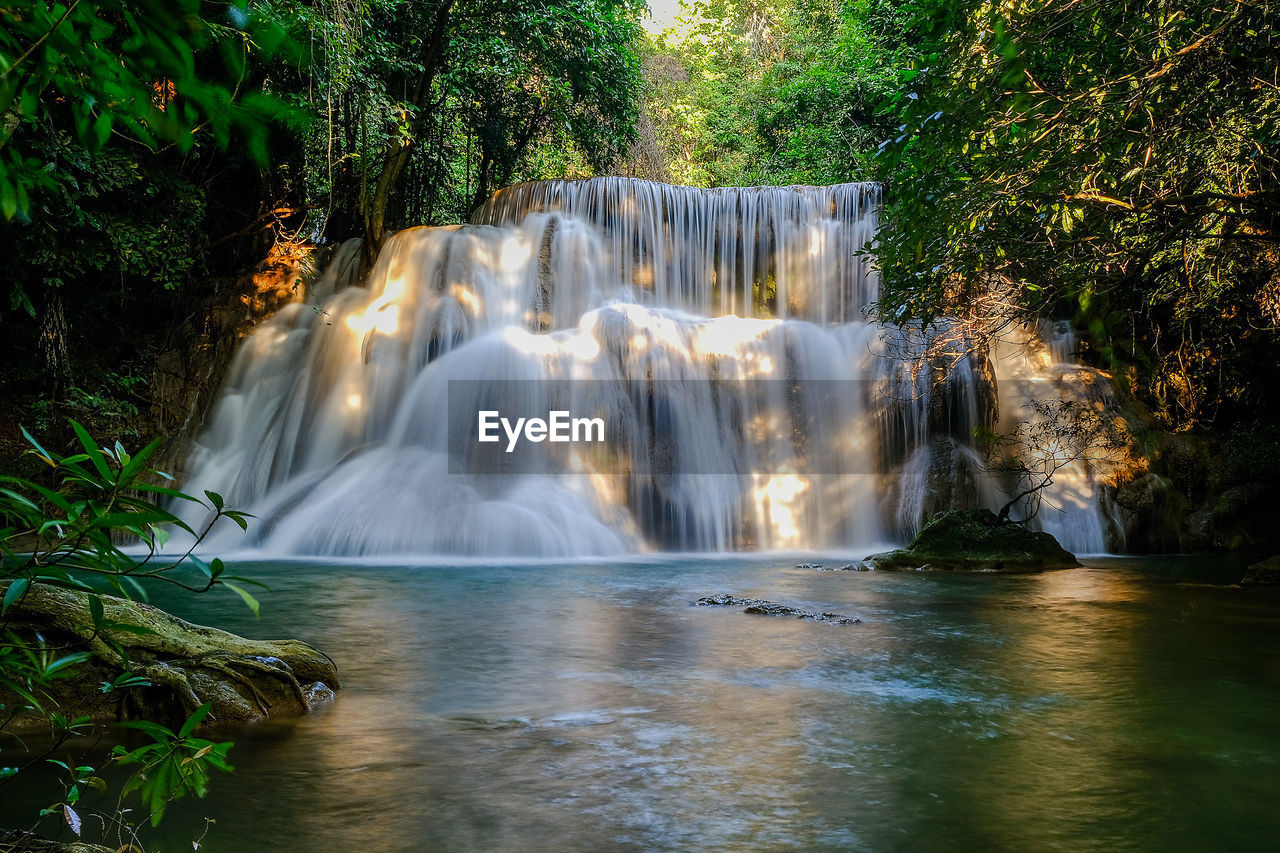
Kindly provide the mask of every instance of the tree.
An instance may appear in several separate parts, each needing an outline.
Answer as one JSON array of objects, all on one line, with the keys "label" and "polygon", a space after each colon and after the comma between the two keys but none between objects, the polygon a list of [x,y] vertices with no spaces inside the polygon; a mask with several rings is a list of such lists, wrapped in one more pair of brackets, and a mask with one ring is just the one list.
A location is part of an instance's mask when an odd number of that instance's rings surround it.
[{"label": "tree", "polygon": [[72,0],[67,4],[29,0],[0,9],[0,204],[2,218],[26,217],[32,187],[47,187],[53,180],[45,171],[45,162],[26,144],[30,135],[42,124],[63,120],[76,141],[92,155],[104,149],[115,135],[155,148],[168,143],[184,153],[192,149],[197,131],[206,127],[222,147],[237,133],[262,163],[266,161],[265,132],[276,101],[260,92],[241,92],[249,53],[269,56],[280,45],[284,33],[241,3],[203,3],[198,0]]},{"label": "tree", "polygon": [[911,50],[899,36],[904,13],[895,0],[716,0],[692,4],[683,24],[651,41],[647,63],[648,101],[671,172],[684,182],[702,186],[809,183],[823,184],[869,179],[875,147],[891,127],[877,108],[898,83],[897,69],[908,61]]},{"label": "tree", "polygon": [[881,171],[890,188],[879,252],[885,284],[880,313],[893,323],[968,312],[993,292],[1016,317],[1070,313],[1089,333],[1096,357],[1147,396],[1172,425],[1209,422],[1224,407],[1240,412],[1267,403],[1266,391],[1277,377],[1271,357],[1280,327],[1276,213],[1280,195],[1280,97],[1274,63],[1280,9],[1268,3],[1146,0],[1103,4],[1045,0],[1011,4],[977,0],[959,4],[928,0],[914,22],[923,57],[902,75],[903,88],[890,108],[900,129],[886,142]]},{"label": "tree", "polygon": [[635,51],[640,5],[632,0],[483,0],[465,4],[395,0],[290,0],[271,4],[272,14],[287,22],[298,41],[315,46],[289,86],[295,102],[321,115],[307,140],[308,201],[327,210],[327,231],[334,236],[364,235],[370,260],[390,232],[408,224],[459,222],[492,191],[516,177],[539,147],[574,147],[585,164],[601,168],[624,149],[634,133],[639,60]]},{"label": "tree", "polygon": [[1013,522],[1012,513],[1021,508],[1024,516],[1016,522],[1024,525],[1038,515],[1045,490],[1051,487],[1059,473],[1073,466],[1083,465],[1095,467],[1109,462],[1126,447],[1117,434],[1111,419],[1092,406],[1067,400],[1044,401],[1031,399],[1026,405],[1024,419],[1013,432],[1001,435],[980,428],[978,436],[986,451],[988,471],[1004,480],[1009,486],[1009,497],[996,514],[1001,523]]}]

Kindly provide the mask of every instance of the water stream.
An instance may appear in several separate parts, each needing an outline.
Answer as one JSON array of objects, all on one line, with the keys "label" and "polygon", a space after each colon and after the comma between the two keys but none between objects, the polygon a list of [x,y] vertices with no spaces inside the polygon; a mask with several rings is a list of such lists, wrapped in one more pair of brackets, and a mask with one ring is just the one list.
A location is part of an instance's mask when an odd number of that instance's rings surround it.
[{"label": "water stream", "polygon": [[[1273,591],[1182,585],[1169,562],[1096,561],[1088,568],[1025,577],[881,575],[794,568],[796,558],[665,557],[602,562],[404,566],[329,562],[237,564],[233,570],[271,584],[258,622],[233,595],[160,596],[156,602],[185,617],[255,636],[298,636],[334,654],[346,686],[334,704],[300,720],[235,732],[234,775],[214,778],[207,800],[176,804],[147,849],[187,850],[214,817],[201,851],[449,851],[1029,851],[1264,850],[1280,835],[1280,735],[1274,716],[1280,697],[1280,603]],[[847,614],[864,622],[840,626],[690,606],[697,598],[722,591]],[[44,807],[50,789],[34,778],[0,801],[8,826]],[[89,791],[80,813],[112,806]]]}]

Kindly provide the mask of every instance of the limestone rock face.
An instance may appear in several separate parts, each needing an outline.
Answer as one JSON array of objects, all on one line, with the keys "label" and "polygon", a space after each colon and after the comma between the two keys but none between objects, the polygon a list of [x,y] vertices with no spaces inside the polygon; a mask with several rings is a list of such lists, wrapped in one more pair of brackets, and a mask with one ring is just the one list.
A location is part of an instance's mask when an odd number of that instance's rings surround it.
[{"label": "limestone rock face", "polygon": [[1017,524],[1002,522],[988,509],[978,508],[940,513],[927,524],[907,548],[870,556],[862,562],[869,570],[894,571],[948,571],[1022,573],[1080,566],[1074,555],[1062,548],[1052,535],[1027,529]]},{"label": "limestone rock face", "polygon": [[1186,514],[1186,501],[1168,478],[1152,472],[1142,472],[1131,478],[1104,485],[1100,495],[1103,516],[1107,523],[1107,542],[1109,550],[1126,553],[1173,553],[1180,550],[1180,527]]}]

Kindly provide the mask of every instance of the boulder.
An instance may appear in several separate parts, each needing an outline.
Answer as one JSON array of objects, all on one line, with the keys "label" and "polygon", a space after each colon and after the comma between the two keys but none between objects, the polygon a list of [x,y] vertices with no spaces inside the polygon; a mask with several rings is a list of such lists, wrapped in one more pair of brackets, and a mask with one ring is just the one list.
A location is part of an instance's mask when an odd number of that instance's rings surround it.
[{"label": "boulder", "polygon": [[1280,584],[1280,554],[1251,565],[1247,568],[1241,583],[1246,584]]},{"label": "boulder", "polygon": [[1186,502],[1169,479],[1154,473],[1135,471],[1132,476],[1117,476],[1113,482],[1104,483],[1100,491],[1100,504],[1106,528],[1108,550],[1125,553],[1177,553],[1180,549],[1180,525],[1187,519]]},{"label": "boulder", "polygon": [[892,571],[949,571],[1019,573],[1078,567],[1079,562],[1048,533],[1029,530],[1019,524],[1000,521],[994,513],[984,508],[945,511],[934,517],[906,548],[869,556],[861,562],[869,570]]}]

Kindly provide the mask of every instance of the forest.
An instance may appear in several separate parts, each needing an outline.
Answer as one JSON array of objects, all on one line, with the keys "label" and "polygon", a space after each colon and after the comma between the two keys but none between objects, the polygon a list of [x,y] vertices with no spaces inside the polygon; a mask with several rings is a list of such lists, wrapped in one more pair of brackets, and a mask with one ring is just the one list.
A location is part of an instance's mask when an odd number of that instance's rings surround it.
[{"label": "forest", "polygon": [[[1061,538],[1071,552],[1202,554],[1224,568],[1214,579],[1277,580],[1280,531],[1272,520],[1280,475],[1280,8],[1269,0],[17,0],[0,7],[0,796],[43,780],[42,832],[81,832],[78,799],[112,785],[139,804],[126,819],[118,808],[103,843],[150,849],[152,827],[177,800],[217,788],[230,746],[205,721],[242,723],[332,701],[338,675],[322,650],[346,636],[319,629],[305,643],[233,636],[219,651],[192,625],[116,601],[227,590],[256,619],[260,585],[292,559],[826,552],[879,543],[914,544],[843,569],[914,567],[912,552],[944,511],[985,512],[1001,530]],[[414,490],[457,473],[417,454],[417,425],[453,385],[429,384],[432,369],[468,358],[477,371],[537,356],[581,365],[616,359],[618,374],[591,372],[588,379],[626,384],[640,378],[716,382],[733,368],[847,379],[869,395],[875,459],[841,456],[831,470],[880,478],[848,498],[788,469],[729,499],[701,480],[693,497],[656,473],[643,485],[579,488],[530,476],[500,500],[476,477],[454,495]],[[653,401],[599,477],[639,471],[671,443],[704,448],[699,477],[719,471],[699,434]],[[131,718],[138,740],[97,758],[101,771],[56,757],[108,714]],[[692,849],[772,836],[754,825],[748,835],[653,836],[618,817],[617,849]],[[851,366],[865,348],[914,349],[914,367],[829,373],[838,351]],[[890,849],[874,832],[865,848],[817,827],[785,838],[808,849]],[[1007,407],[1052,367],[1062,401],[1032,403],[1021,421]],[[33,714],[50,746],[23,759],[5,727]],[[505,835],[445,835],[420,849],[492,849]],[[848,292],[873,295],[852,309],[811,282],[853,275]],[[567,831],[574,849],[589,849],[590,824],[530,836],[536,850]],[[258,552],[240,561],[213,558],[246,530]],[[686,276],[669,256],[707,250],[706,272]],[[1023,556],[1038,569],[1078,567],[1074,553]],[[174,806],[184,849],[198,835],[189,805]],[[441,586],[441,599],[485,619],[461,588]],[[521,321],[493,320],[501,299],[531,306]],[[541,723],[466,722],[484,736]],[[449,303],[403,295],[411,274]],[[807,408],[797,433],[837,434]],[[0,850],[46,849],[0,830]],[[1087,515],[1091,539],[1049,513]],[[69,684],[103,685],[90,703]],[[723,598],[769,614],[764,599]],[[355,349],[339,350],[337,331],[356,334]],[[34,826],[0,808],[0,825]],[[402,849],[384,834],[369,849]]]},{"label": "forest", "polygon": [[970,311],[989,300],[1016,314],[1068,317],[1086,336],[1090,357],[1120,375],[1169,429],[1222,429],[1269,414],[1278,294],[1274,245],[1278,99],[1272,62],[1275,16],[1267,4],[894,3],[866,2],[698,3],[669,31],[650,37],[639,27],[643,5],[631,3],[219,3],[34,5],[5,12],[4,247],[11,264],[6,303],[6,399],[49,425],[62,413],[127,421],[147,401],[150,376],[167,332],[204,307],[217,284],[253,268],[271,252],[362,237],[374,248],[400,227],[460,223],[495,189],[523,180],[619,174],[705,187],[884,181],[889,193],[879,258],[887,288],[876,310],[895,324]]}]

